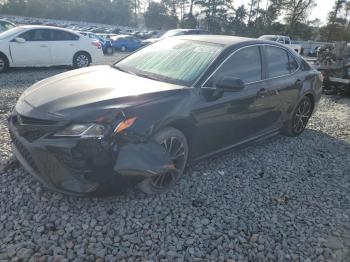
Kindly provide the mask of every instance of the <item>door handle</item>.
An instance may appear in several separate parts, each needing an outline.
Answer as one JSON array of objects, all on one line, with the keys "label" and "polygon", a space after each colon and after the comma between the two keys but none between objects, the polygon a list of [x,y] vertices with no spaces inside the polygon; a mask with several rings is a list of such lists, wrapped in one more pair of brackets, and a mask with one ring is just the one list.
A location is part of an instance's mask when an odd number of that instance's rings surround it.
[{"label": "door handle", "polygon": [[42,45],[39,47],[45,48],[49,46],[46,45]]},{"label": "door handle", "polygon": [[258,91],[257,95],[260,97],[264,97],[268,94],[268,90],[266,88],[262,88]]}]

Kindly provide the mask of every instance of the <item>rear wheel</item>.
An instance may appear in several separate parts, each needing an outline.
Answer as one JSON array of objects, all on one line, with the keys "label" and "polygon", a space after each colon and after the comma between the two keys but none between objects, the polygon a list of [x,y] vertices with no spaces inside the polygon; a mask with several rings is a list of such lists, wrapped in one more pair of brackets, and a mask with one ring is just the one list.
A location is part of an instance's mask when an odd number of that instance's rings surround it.
[{"label": "rear wheel", "polygon": [[109,47],[106,49],[106,53],[109,55],[112,55],[114,52],[113,47]]},{"label": "rear wheel", "polygon": [[6,57],[4,55],[0,54],[0,73],[5,72],[7,70],[8,66],[9,66],[8,61]]},{"label": "rear wheel", "polygon": [[188,154],[188,144],[185,136],[178,130],[174,128],[169,127],[162,130],[153,136],[153,139],[158,143],[164,147],[169,154],[175,166],[176,170],[167,173],[156,175],[146,179],[139,184],[138,187],[141,191],[147,194],[155,194],[164,192],[168,190],[175,185],[178,180],[182,177],[187,162]]},{"label": "rear wheel", "polygon": [[299,102],[299,103],[293,113],[291,120],[288,122],[286,127],[284,131],[284,134],[293,137],[301,135],[304,131],[312,114],[313,108],[313,103],[310,97],[306,96]]},{"label": "rear wheel", "polygon": [[121,51],[122,52],[126,52],[127,50],[127,48],[124,44],[123,47],[122,45],[120,49]]},{"label": "rear wheel", "polygon": [[91,61],[90,55],[88,53],[84,52],[80,52],[76,54],[75,55],[73,58],[73,64],[74,68],[81,68],[88,67],[90,65]]}]

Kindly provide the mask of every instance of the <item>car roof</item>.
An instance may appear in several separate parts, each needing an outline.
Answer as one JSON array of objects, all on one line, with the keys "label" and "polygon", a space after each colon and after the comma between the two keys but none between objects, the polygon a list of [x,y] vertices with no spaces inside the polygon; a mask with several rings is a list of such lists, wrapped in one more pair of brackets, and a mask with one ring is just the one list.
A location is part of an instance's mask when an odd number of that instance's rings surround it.
[{"label": "car roof", "polygon": [[50,29],[66,31],[71,33],[75,33],[77,32],[69,29],[58,27],[52,26],[36,25],[24,25],[22,26],[18,26],[19,28],[28,29]]},{"label": "car roof", "polygon": [[185,40],[189,40],[206,42],[210,43],[223,45],[227,46],[231,46],[235,44],[246,42],[263,43],[272,43],[263,40],[250,38],[233,36],[219,35],[185,35],[181,36],[174,36]]}]

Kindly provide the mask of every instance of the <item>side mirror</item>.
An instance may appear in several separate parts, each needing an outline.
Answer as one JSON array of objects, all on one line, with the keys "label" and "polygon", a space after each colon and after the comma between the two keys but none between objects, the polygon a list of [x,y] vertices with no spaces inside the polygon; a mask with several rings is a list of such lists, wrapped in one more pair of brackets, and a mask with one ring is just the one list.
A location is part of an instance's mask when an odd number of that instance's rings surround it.
[{"label": "side mirror", "polygon": [[243,90],[245,87],[244,82],[240,79],[235,77],[227,76],[223,76],[216,84],[216,88],[220,89],[224,89],[224,90],[236,92]]},{"label": "side mirror", "polygon": [[15,42],[20,43],[24,43],[27,41],[23,38],[17,37],[15,38]]}]

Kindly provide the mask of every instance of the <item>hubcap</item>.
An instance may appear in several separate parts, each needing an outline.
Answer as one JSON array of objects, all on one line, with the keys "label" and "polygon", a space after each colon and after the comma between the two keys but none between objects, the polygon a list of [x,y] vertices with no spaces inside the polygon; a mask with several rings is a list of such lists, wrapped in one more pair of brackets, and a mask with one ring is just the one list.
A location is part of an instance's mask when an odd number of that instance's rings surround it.
[{"label": "hubcap", "polygon": [[302,132],[305,129],[309,119],[311,115],[311,103],[309,100],[305,99],[299,106],[298,108],[295,116],[293,128],[294,128],[294,132],[298,134]]},{"label": "hubcap", "polygon": [[175,166],[176,170],[158,175],[152,177],[151,182],[153,186],[157,188],[162,189],[177,181],[185,166],[186,160],[186,155],[185,148],[182,142],[178,138],[174,137],[171,137],[166,139],[160,143],[166,150],[169,154]]},{"label": "hubcap", "polygon": [[87,67],[89,63],[89,60],[87,56],[86,55],[82,55],[82,54],[78,56],[76,60],[77,65],[79,68],[83,67]]},{"label": "hubcap", "polygon": [[5,66],[5,61],[2,59],[0,59],[0,71],[4,70]]}]

